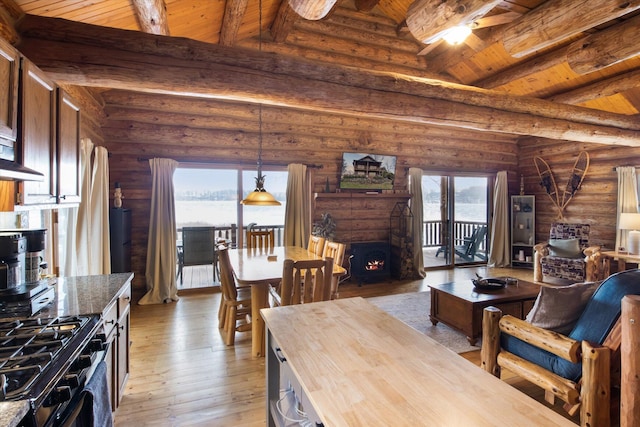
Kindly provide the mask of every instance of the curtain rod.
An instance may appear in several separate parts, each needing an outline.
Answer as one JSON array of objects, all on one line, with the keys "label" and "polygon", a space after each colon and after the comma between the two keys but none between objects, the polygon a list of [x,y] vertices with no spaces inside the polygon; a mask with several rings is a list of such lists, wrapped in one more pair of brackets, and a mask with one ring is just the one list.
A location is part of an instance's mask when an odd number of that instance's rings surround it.
[{"label": "curtain rod", "polygon": [[[257,168],[256,162],[241,161],[235,162],[226,162],[204,161],[182,161],[174,159],[181,164],[206,165],[225,165],[223,166],[238,165],[244,166],[247,165],[255,165]],[[264,163],[263,161],[263,166],[288,166],[289,163]],[[310,164],[305,164],[309,168],[318,169],[322,169],[324,165]],[[153,157],[138,157],[136,161],[143,162],[149,161]]]},{"label": "curtain rod", "polygon": [[640,165],[620,165],[615,167],[614,168],[613,166],[612,171],[616,172],[618,167],[629,167],[640,168]]}]

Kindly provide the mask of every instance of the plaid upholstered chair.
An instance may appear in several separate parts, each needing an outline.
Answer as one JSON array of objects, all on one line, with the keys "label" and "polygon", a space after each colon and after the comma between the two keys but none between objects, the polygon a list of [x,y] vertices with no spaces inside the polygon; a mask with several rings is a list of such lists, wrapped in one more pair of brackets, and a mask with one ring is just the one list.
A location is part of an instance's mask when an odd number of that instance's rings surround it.
[{"label": "plaid upholstered chair", "polygon": [[589,246],[590,224],[552,223],[550,230],[549,241],[534,245],[534,281],[563,285],[586,281],[601,280],[600,246]]}]

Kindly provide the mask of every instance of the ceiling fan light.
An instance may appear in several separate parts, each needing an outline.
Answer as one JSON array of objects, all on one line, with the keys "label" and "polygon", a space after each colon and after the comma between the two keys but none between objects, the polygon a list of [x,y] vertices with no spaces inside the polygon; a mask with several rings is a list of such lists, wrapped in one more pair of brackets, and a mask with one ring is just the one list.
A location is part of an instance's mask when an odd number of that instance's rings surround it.
[{"label": "ceiling fan light", "polygon": [[442,36],[445,41],[452,45],[457,45],[464,42],[466,38],[470,35],[472,31],[471,28],[465,25],[455,26],[450,29]]}]

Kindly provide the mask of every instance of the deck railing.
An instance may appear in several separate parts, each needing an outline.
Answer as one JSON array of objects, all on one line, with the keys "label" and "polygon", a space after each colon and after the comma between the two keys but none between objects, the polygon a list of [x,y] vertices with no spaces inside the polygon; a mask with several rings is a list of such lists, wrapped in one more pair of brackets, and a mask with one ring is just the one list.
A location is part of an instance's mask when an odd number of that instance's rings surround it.
[{"label": "deck railing", "polygon": [[[237,235],[238,231],[238,228],[236,224],[227,224],[229,225],[202,226],[208,229],[214,228],[215,238],[222,238],[232,242],[232,245],[236,245],[239,240]],[[254,225],[253,230],[274,229],[275,242],[275,246],[283,246],[284,225]],[[177,239],[178,243],[182,241],[182,228],[178,228],[177,231],[178,234]],[[241,229],[243,237],[246,234],[247,225]],[[243,246],[247,245],[243,238]]]},{"label": "deck railing", "polygon": [[[439,220],[423,221],[423,247],[441,247],[446,245],[444,239],[443,226],[443,222]],[[481,226],[486,226],[487,222],[469,221],[455,221],[453,233],[454,245],[460,245],[464,243],[464,238],[472,235],[474,229]],[[486,245],[487,238],[485,238],[478,249],[479,251],[486,252],[487,243]]]}]

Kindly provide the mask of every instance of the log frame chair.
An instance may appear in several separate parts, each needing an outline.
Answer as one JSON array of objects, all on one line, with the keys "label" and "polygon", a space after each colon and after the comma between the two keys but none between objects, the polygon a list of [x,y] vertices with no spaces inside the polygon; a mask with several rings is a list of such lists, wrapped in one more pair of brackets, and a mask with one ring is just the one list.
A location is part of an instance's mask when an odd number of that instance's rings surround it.
[{"label": "log frame chair", "polygon": [[248,230],[246,233],[246,248],[250,250],[252,249],[263,250],[273,250],[275,243],[275,233],[273,229],[268,230]]},{"label": "log frame chair", "polygon": [[285,259],[283,266],[283,270],[282,281],[279,286],[279,291],[276,287],[270,286],[269,290],[272,301],[272,306],[282,306],[323,301],[330,301],[331,281],[333,274],[333,265],[334,261],[332,257],[327,257],[321,260],[303,260],[295,261],[291,259]]},{"label": "log frame chair", "polygon": [[[346,244],[338,242],[330,241],[325,241],[324,248],[322,253],[322,257],[325,258],[329,257],[333,259],[336,265],[342,266],[346,249]],[[338,299],[338,288],[341,281],[339,276],[332,276],[331,282],[331,286],[330,299]]]},{"label": "log frame chair", "polygon": [[310,235],[307,247],[307,250],[319,256],[322,256],[325,245],[325,238],[320,236]]},{"label": "log frame chair", "polygon": [[[546,401],[553,404],[556,397],[565,402],[564,408],[572,417],[580,410],[580,425],[593,427],[610,426],[619,406],[621,327],[621,300],[627,294],[640,294],[640,270],[628,270],[611,276],[601,284],[589,301],[571,333],[567,336],[535,326],[528,322],[509,315],[505,315],[496,307],[488,307],[483,310],[481,362],[482,369],[500,378],[502,367],[544,389]],[[590,340],[574,339],[582,334],[603,338]],[[560,373],[568,373],[572,370],[575,378],[566,378]],[[541,360],[548,366],[543,366],[534,360]],[[598,323],[594,326],[594,318]]]},{"label": "log frame chair", "polygon": [[227,245],[218,245],[217,249],[220,268],[221,292],[221,309],[219,312],[219,327],[223,332],[223,340],[227,346],[234,345],[235,339],[235,332],[242,332],[251,331],[251,306],[250,289],[243,288],[239,289],[236,286],[233,270],[229,257]]}]

